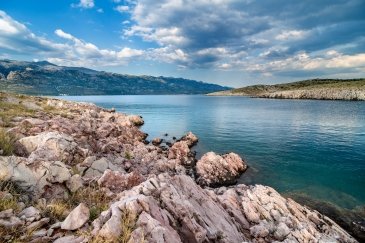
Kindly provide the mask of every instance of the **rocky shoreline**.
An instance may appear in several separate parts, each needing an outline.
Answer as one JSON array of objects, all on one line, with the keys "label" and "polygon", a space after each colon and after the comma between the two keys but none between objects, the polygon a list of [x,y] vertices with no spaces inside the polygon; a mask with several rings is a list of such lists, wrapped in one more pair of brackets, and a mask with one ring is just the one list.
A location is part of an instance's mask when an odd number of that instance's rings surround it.
[{"label": "rocky shoreline", "polygon": [[365,90],[361,89],[338,89],[334,88],[332,89],[328,89],[322,88],[324,89],[307,89],[293,90],[283,91],[267,92],[260,94],[255,95],[243,93],[231,93],[227,91],[218,92],[209,94],[209,96],[248,96],[254,98],[259,98],[282,99],[303,99],[326,100],[355,100],[361,101],[365,100]]},{"label": "rocky shoreline", "polygon": [[1,120],[2,130],[0,142],[2,147],[0,161],[0,242],[191,242],[358,242],[328,217],[281,195],[272,188],[260,185],[248,186],[235,184],[236,179],[246,170],[247,164],[235,153],[220,155],[210,152],[197,161],[192,148],[199,140],[191,131],[178,140],[165,143],[155,138],[152,143],[146,140],[147,135],[138,129],[144,122],[140,116],[120,114],[91,104],[70,102],[54,99],[5,94],[1,93]]}]

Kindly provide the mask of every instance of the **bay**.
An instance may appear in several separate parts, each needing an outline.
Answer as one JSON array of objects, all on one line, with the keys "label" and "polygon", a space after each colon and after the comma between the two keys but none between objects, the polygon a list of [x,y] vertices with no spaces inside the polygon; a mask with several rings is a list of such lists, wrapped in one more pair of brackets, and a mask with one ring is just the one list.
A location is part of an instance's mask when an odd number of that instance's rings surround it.
[{"label": "bay", "polygon": [[91,102],[106,108],[114,108],[119,112],[142,115],[146,123],[140,128],[149,135],[148,139],[159,137],[172,141],[172,137],[180,137],[190,130],[199,137],[199,142],[195,149],[198,154],[198,158],[207,151],[214,151],[218,153],[234,152],[243,157],[250,168],[239,178],[239,183],[250,184],[262,184],[271,186],[286,196],[304,195],[317,200],[322,200],[346,209],[352,209],[358,206],[365,205],[365,102],[302,100],[290,100],[262,99],[243,97],[214,97],[199,95],[143,95],[141,96],[69,96],[57,97],[69,100]]}]

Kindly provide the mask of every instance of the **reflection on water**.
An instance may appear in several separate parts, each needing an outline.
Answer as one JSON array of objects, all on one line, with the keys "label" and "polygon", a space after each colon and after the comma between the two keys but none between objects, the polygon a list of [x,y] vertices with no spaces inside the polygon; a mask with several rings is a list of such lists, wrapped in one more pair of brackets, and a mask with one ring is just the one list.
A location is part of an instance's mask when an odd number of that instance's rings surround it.
[{"label": "reflection on water", "polygon": [[214,97],[178,95],[174,96],[99,96],[61,97],[70,100],[93,102],[100,106],[109,108],[113,107],[121,112],[139,114],[144,117],[145,125],[141,128],[150,135],[149,139],[168,133],[170,137],[174,136],[178,137],[191,130],[201,139],[196,149],[199,155],[211,150],[221,153],[233,151],[243,156],[251,168],[240,178],[240,182],[248,184],[258,183],[269,185],[283,193],[296,193],[304,194],[316,199],[323,199],[342,207],[349,208],[365,204],[365,102],[327,101],[255,99],[240,97]]}]

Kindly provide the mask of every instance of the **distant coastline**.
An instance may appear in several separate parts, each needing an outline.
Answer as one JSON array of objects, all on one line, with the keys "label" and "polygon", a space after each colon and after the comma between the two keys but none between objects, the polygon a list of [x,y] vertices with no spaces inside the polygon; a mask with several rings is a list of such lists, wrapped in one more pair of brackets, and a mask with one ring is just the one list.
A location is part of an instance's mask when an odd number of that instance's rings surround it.
[{"label": "distant coastline", "polygon": [[207,96],[245,96],[263,98],[292,99],[305,99],[328,100],[365,100],[365,78],[359,79],[316,79],[282,84],[270,85],[256,85],[235,89],[211,93]]}]

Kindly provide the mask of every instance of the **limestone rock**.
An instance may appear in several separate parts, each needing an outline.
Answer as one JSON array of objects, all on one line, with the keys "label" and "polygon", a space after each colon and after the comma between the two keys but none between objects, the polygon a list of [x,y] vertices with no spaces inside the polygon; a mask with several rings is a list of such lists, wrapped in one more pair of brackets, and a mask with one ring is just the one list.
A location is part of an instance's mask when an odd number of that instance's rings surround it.
[{"label": "limestone rock", "polygon": [[57,239],[57,240],[54,241],[54,243],[80,243],[84,241],[84,237],[80,236],[79,237],[71,235],[67,236],[65,236]]},{"label": "limestone rock", "polygon": [[22,144],[32,159],[41,159],[57,161],[70,162],[73,160],[73,156],[76,151],[76,144],[71,136],[57,132],[45,132],[34,136],[30,136],[21,138],[18,143]]},{"label": "limestone rock", "polygon": [[123,191],[139,184],[143,181],[143,177],[141,177],[138,173],[134,172],[127,174],[117,171],[112,171],[108,169],[104,173],[102,177],[98,180],[98,184],[102,187],[106,187],[112,191],[115,192],[121,192]]},{"label": "limestone rock", "polygon": [[41,216],[41,214],[39,210],[32,206],[30,207],[29,207],[20,212],[19,216],[24,219],[31,222],[35,220],[39,220]]},{"label": "limestone rock", "polygon": [[155,138],[152,140],[152,144],[156,146],[160,145],[162,143],[163,139],[159,138]]},{"label": "limestone rock", "polygon": [[136,126],[140,126],[144,124],[144,122],[141,116],[135,115],[129,115],[128,118],[130,121],[131,122]]},{"label": "limestone rock", "polygon": [[136,220],[136,227],[131,235],[130,243],[144,239],[150,242],[272,242],[276,241],[291,242],[357,242],[352,237],[332,221],[324,216],[318,217],[318,225],[309,218],[313,211],[296,203],[292,200],[283,198],[274,189],[260,185],[254,186],[237,185],[228,188],[204,189],[196,185],[190,177],[183,175],[170,176],[166,174],[162,174],[151,178],[137,186],[122,192],[119,199],[93,223],[94,229],[93,234],[97,234],[113,241],[120,233],[120,223],[125,212],[129,212],[131,217]]},{"label": "limestone rock", "polygon": [[199,177],[199,183],[203,185],[213,186],[222,185],[227,185],[235,183],[236,178],[240,176],[247,168],[247,166],[241,158],[237,154],[233,153],[226,154],[221,156],[216,154],[213,152],[208,152],[197,162],[196,169],[197,173]]},{"label": "limestone rock", "polygon": [[0,213],[0,219],[9,218],[12,216],[13,216],[13,209],[10,209],[2,211]]},{"label": "limestone rock", "polygon": [[191,132],[189,132],[180,139],[180,141],[185,141],[189,147],[189,148],[193,146],[198,143],[198,137],[190,131]]},{"label": "limestone rock", "polygon": [[67,230],[75,230],[81,227],[86,223],[89,218],[90,214],[90,212],[88,208],[85,204],[81,203],[75,208],[71,212],[62,223],[61,226],[62,229]]},{"label": "limestone rock", "polygon": [[23,225],[25,223],[22,220],[17,217],[13,216],[9,217],[11,218],[5,219],[0,219],[0,226],[7,228],[16,228]]},{"label": "limestone rock", "polygon": [[51,191],[56,191],[52,187],[56,187],[58,184],[59,194],[65,192],[64,187],[60,184],[66,181],[70,178],[70,174],[68,170],[65,165],[61,162],[57,161],[45,161],[29,162],[29,160],[25,158],[18,157],[12,156],[7,157],[0,157],[0,171],[4,180],[9,180],[14,182],[21,188],[25,191],[27,191],[32,194],[35,198],[41,197],[48,189],[48,193],[52,198],[52,193],[50,194]]},{"label": "limestone rock", "polygon": [[73,193],[75,192],[83,186],[83,181],[80,175],[78,174],[76,174],[69,178],[69,179],[66,183],[67,188]]}]

